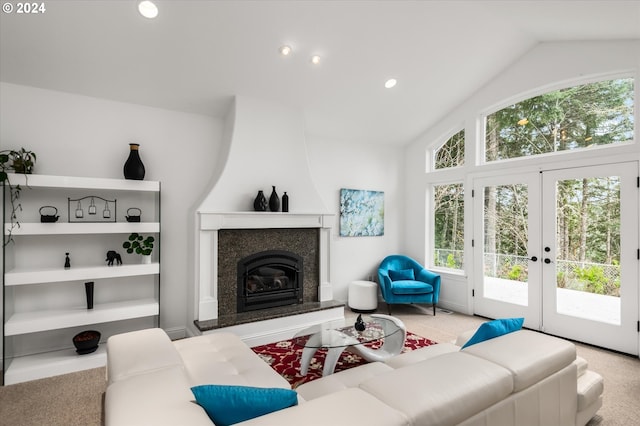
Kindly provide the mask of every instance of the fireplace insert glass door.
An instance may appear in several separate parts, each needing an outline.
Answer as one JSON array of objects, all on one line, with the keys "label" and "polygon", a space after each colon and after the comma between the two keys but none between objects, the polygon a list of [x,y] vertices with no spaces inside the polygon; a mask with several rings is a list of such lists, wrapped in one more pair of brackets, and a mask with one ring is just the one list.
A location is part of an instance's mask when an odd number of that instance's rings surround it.
[{"label": "fireplace insert glass door", "polygon": [[241,259],[238,263],[237,279],[238,283],[237,312],[242,312],[294,304],[303,303],[303,259],[295,253],[279,250],[269,250],[256,253]]}]

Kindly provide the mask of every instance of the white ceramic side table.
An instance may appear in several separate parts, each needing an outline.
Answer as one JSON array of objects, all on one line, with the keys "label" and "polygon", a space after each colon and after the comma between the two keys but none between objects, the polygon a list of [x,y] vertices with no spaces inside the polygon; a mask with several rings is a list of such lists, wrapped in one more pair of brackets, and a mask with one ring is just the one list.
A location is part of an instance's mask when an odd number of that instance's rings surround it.
[{"label": "white ceramic side table", "polygon": [[349,284],[348,291],[348,304],[352,311],[360,313],[372,313],[377,309],[378,301],[378,284],[371,281],[354,281]]}]

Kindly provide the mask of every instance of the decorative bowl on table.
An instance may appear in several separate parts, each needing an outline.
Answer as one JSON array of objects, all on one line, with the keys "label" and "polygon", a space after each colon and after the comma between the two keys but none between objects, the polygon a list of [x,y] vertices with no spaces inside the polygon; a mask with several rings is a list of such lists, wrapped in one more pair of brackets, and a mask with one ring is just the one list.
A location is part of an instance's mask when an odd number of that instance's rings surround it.
[{"label": "decorative bowl on table", "polygon": [[93,352],[98,349],[101,333],[97,331],[93,330],[86,330],[88,331],[83,331],[75,335],[72,340],[76,348],[76,352],[80,355],[88,354]]}]

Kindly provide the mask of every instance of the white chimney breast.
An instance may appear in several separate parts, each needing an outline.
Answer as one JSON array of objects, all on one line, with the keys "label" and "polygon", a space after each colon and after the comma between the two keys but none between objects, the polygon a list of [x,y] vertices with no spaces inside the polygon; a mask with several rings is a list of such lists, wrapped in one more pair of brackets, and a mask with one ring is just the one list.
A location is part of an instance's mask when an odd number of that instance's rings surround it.
[{"label": "white chimney breast", "polygon": [[227,159],[220,175],[198,210],[200,212],[236,212],[253,211],[253,202],[259,190],[263,191],[268,200],[274,185],[280,199],[286,190],[290,198],[290,212],[303,213],[327,213],[326,208],[313,182],[310,172],[306,147],[303,118],[300,112],[277,104],[245,97],[236,96],[227,125],[233,127],[225,132],[229,146]]},{"label": "white chimney breast", "polygon": [[[308,163],[302,115],[298,112],[280,105],[244,97],[236,97],[226,121],[225,138],[227,155],[216,182],[204,197],[196,215],[196,279],[194,284],[195,320],[204,321],[218,318],[218,274],[218,232],[222,229],[319,228],[319,239],[318,302],[333,300],[330,268],[332,229],[335,219],[327,210],[313,183]],[[265,197],[269,198],[273,185],[281,199],[285,191],[290,197],[290,209],[288,213],[254,212],[253,202],[259,190],[263,190]]]}]

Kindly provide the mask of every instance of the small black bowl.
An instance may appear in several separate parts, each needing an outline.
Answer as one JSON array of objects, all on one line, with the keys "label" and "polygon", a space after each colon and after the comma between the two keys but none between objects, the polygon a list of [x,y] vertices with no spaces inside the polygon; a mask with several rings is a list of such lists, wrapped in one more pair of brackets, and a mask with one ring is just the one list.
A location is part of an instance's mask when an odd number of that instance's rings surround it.
[{"label": "small black bowl", "polygon": [[87,330],[79,333],[73,337],[73,343],[76,348],[76,352],[81,355],[92,353],[98,349],[101,333],[97,331],[93,330]]}]

